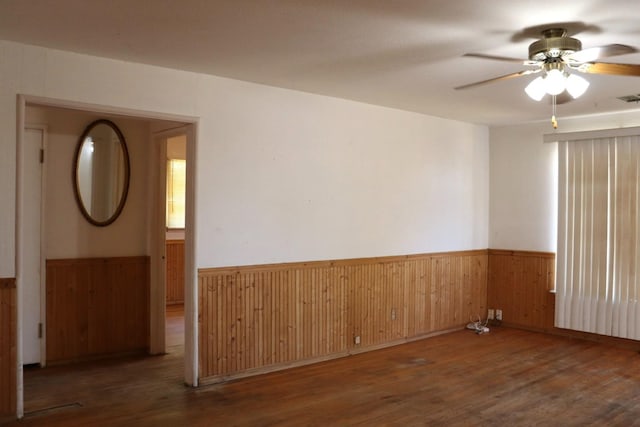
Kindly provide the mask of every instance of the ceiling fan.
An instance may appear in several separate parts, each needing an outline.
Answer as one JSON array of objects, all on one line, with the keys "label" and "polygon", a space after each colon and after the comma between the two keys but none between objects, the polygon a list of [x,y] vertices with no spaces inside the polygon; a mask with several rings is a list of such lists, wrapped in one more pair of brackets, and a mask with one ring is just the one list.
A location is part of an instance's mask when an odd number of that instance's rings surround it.
[{"label": "ceiling fan", "polygon": [[502,80],[535,74],[541,74],[525,88],[525,92],[533,99],[539,101],[547,94],[552,95],[554,108],[552,123],[556,128],[555,111],[556,96],[566,91],[574,98],[581,96],[589,86],[589,82],[578,73],[632,76],[640,76],[640,65],[615,63],[595,62],[601,58],[611,57],[638,52],[636,48],[630,46],[618,44],[612,44],[584,49],[580,40],[569,36],[566,28],[554,27],[541,30],[542,38],[530,44],[528,60],[499,56],[471,53],[464,54],[464,56],[486,59],[519,63],[528,68],[521,71],[456,87],[455,90],[466,89]]}]

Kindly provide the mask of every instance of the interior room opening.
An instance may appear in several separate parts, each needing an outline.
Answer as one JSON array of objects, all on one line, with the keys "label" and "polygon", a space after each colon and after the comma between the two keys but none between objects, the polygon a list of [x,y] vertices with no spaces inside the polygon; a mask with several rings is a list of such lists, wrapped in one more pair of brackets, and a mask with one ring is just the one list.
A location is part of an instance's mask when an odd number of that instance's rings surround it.
[{"label": "interior room opening", "polygon": [[[147,363],[151,354],[171,353],[173,358],[166,368],[171,377],[181,378],[184,373],[184,348],[185,224],[184,209],[181,229],[167,230],[165,185],[168,139],[157,136],[182,127],[180,137],[182,162],[186,163],[187,123],[45,105],[26,103],[23,123],[24,133],[21,149],[21,212],[30,212],[21,225],[23,294],[19,314],[21,321],[24,415],[82,405],[89,388],[109,387],[121,375],[131,376],[125,369],[133,363]],[[78,185],[78,159],[74,156],[83,133],[91,124],[103,120],[111,122],[121,133],[129,157],[130,181],[120,216],[104,227],[91,223],[80,215],[79,200],[74,197],[74,185]],[[182,242],[177,271],[183,299],[167,304],[165,250],[168,239]],[[88,384],[81,378],[93,369],[96,373]],[[122,289],[140,287],[140,292],[129,294]],[[162,297],[162,310],[155,308],[154,301]],[[67,382],[64,394],[55,388]],[[128,284],[119,290],[116,285],[123,280]],[[143,376],[148,374],[143,369],[135,368]],[[108,379],[99,373],[109,371]],[[187,179],[183,179],[183,194]]]}]

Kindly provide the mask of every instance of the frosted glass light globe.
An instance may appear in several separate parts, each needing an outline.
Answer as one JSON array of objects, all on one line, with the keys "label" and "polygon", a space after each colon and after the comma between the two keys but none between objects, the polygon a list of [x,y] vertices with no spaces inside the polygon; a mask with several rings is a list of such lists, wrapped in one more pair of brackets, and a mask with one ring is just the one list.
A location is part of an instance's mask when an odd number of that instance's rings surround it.
[{"label": "frosted glass light globe", "polygon": [[527,95],[531,98],[536,101],[540,101],[544,96],[546,94],[545,89],[544,79],[542,77],[538,77],[532,81],[526,86],[525,91]]},{"label": "frosted glass light globe", "polygon": [[590,84],[587,80],[575,74],[570,74],[566,82],[566,88],[570,95],[575,99],[581,96],[586,91]]},{"label": "frosted glass light globe", "polygon": [[553,69],[548,71],[544,79],[546,92],[551,95],[557,95],[563,92],[565,88],[566,83],[564,74],[561,70],[557,69]]}]

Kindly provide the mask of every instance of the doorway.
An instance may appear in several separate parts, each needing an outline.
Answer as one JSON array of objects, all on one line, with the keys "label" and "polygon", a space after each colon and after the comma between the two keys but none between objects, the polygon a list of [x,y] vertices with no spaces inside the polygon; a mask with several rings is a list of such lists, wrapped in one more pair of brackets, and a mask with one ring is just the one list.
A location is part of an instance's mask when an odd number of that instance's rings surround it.
[{"label": "doorway", "polygon": [[[20,418],[24,415],[24,400],[23,391],[24,383],[22,367],[35,357],[24,339],[33,327],[29,326],[34,320],[27,320],[28,313],[32,313],[34,296],[30,295],[24,283],[32,281],[29,270],[39,270],[44,277],[44,261],[47,257],[47,253],[59,240],[55,238],[45,238],[47,232],[55,228],[48,225],[38,217],[38,228],[33,227],[34,218],[21,217],[17,225],[17,259],[16,276],[18,291],[18,334],[21,338],[22,344],[18,350],[17,413]],[[178,125],[186,129],[188,152],[193,154],[195,146],[195,119],[142,112],[138,115],[128,110],[122,113],[113,109],[97,106],[63,101],[21,96],[19,100],[18,117],[19,129],[24,129],[19,134],[17,147],[20,159],[24,158],[29,149],[31,136],[25,127],[25,123],[34,117],[27,115],[27,106],[35,106],[52,109],[72,110],[81,115],[94,115],[102,117],[114,117],[146,123],[146,149],[150,154],[154,149],[153,129],[166,128],[174,128]],[[157,301],[162,297],[163,304],[165,290],[153,285],[149,293],[149,352],[154,353],[165,353],[165,304],[157,311]],[[188,289],[185,302],[188,311],[196,308],[196,302],[188,300],[195,297],[195,272],[193,258],[193,239],[194,219],[193,212],[188,210],[185,227],[185,285]],[[161,216],[164,223],[164,210],[160,213],[145,209],[144,215],[152,214],[151,222],[147,216],[144,228],[148,233],[144,245],[151,259],[151,275],[163,278],[165,273],[158,270],[165,265],[153,249],[154,243],[165,239],[165,235],[154,237],[152,223],[160,221],[153,218]],[[18,194],[19,206],[27,195],[34,196],[30,190],[25,189],[25,183],[29,174],[25,165],[18,164]],[[197,385],[197,366],[192,366],[196,359],[192,356],[184,359],[184,382],[191,385]],[[193,337],[190,341],[183,341],[186,355],[195,355],[194,342]],[[63,237],[79,247],[86,243],[80,235]],[[185,336],[196,337],[195,321],[183,326],[188,332]],[[25,243],[30,242],[40,242],[43,248],[39,255]],[[42,310],[39,321],[43,324],[42,329],[46,330],[46,311]],[[40,365],[46,364],[46,350],[40,352]],[[41,201],[51,196],[53,190],[41,193]],[[68,203],[69,199],[53,197],[57,203]],[[193,192],[187,195],[189,204],[193,205]],[[198,319],[194,312],[185,317],[190,320]],[[47,334],[43,334],[41,348],[45,348],[44,341]],[[69,185],[68,175],[65,171],[63,178]],[[46,292],[40,292],[41,300],[45,299]],[[39,303],[38,312],[45,306]],[[194,176],[192,171],[189,178],[192,182]],[[145,155],[145,161],[153,157]],[[50,144],[45,155],[52,149]],[[37,209],[38,214],[46,209]],[[33,262],[32,257],[37,258],[38,262]],[[148,181],[148,175],[141,178]],[[153,172],[153,164],[148,172]],[[40,222],[44,223],[43,227],[39,228]],[[154,190],[154,197],[159,198]],[[69,221],[65,216],[62,221]],[[32,247],[38,243],[31,243]]]},{"label": "doorway", "polygon": [[160,149],[159,169],[164,173],[159,178],[158,186],[165,195],[164,201],[165,223],[165,252],[164,256],[165,264],[165,327],[166,335],[165,348],[167,353],[184,350],[180,347],[184,342],[184,313],[185,291],[185,222],[187,183],[187,164],[186,160],[187,140],[187,135],[185,127],[158,133],[155,138]]},{"label": "doorway", "polygon": [[22,241],[24,255],[21,259],[20,268],[23,272],[23,291],[22,295],[24,304],[30,310],[23,310],[21,314],[22,336],[22,356],[24,365],[37,365],[44,366],[46,362],[46,338],[43,334],[42,327],[45,315],[44,305],[43,307],[44,295],[43,258],[44,240],[42,236],[42,230],[44,218],[44,199],[46,180],[46,174],[44,156],[46,149],[47,128],[43,125],[27,124],[24,129],[23,150],[20,160],[22,169],[31,171],[22,182],[23,196],[19,202],[20,220],[31,227],[31,233],[23,236]]}]

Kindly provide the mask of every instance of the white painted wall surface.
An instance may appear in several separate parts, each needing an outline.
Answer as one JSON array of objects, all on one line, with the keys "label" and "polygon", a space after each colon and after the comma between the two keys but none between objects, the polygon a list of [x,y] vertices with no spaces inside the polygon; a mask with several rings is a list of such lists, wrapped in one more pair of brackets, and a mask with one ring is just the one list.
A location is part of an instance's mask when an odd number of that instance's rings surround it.
[{"label": "white painted wall surface", "polygon": [[490,211],[490,232],[489,247],[496,249],[555,251],[556,230],[555,221],[557,200],[556,177],[556,144],[543,144],[542,134],[551,127],[546,123],[537,125],[491,128],[491,153],[490,174],[491,178]]},{"label": "white painted wall surface", "polygon": [[72,174],[74,168],[73,159],[79,137],[89,124],[101,117],[72,110],[27,107],[26,113],[27,122],[46,124],[48,129],[47,166],[47,188],[45,206],[45,259],[148,255],[148,222],[147,213],[150,191],[148,179],[148,163],[149,124],[143,121],[111,118],[124,135],[129,153],[131,168],[130,186],[126,204],[121,214],[115,222],[107,227],[97,227],[89,223],[82,215],[77,205],[73,191]]},{"label": "white painted wall surface", "polygon": [[12,276],[14,258],[15,160],[16,97],[18,93],[125,108],[200,117],[196,155],[196,267],[201,267],[373,256],[484,248],[488,247],[489,137],[486,127],[343,100],[204,75],[88,56],[0,41],[0,190],[4,195],[0,210],[0,276]]},{"label": "white painted wall surface", "polygon": [[[201,123],[202,132],[214,135],[213,144],[203,140],[198,148],[198,163],[203,168],[202,159],[212,159],[215,166],[206,174],[199,168],[200,183],[218,195],[212,198],[198,191],[199,223],[198,235],[201,242],[211,242],[210,248],[200,243],[199,264],[227,265],[344,258],[469,249],[486,247],[488,178],[487,132],[486,128],[367,105],[271,88],[240,84],[232,95],[226,96],[227,105],[215,115],[218,120]],[[210,228],[203,224],[212,221]]]},{"label": "white painted wall surface", "polygon": [[[526,250],[555,252],[557,233],[557,145],[553,143],[543,143],[543,135],[554,133],[550,123],[545,121],[544,123],[499,127],[491,127],[490,132],[490,217],[489,247],[496,249]],[[640,111],[579,118],[569,118],[559,117],[559,128],[557,132],[571,132],[636,126],[640,125]]]}]

